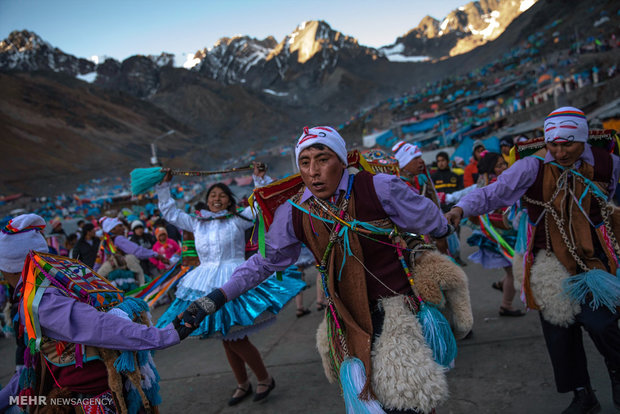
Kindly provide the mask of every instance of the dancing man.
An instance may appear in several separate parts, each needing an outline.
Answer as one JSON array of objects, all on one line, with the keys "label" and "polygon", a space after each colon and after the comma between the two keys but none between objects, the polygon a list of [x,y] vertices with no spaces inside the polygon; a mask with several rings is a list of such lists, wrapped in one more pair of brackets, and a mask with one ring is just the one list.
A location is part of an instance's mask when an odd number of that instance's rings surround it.
[{"label": "dancing man", "polygon": [[[328,379],[338,381],[337,369],[348,356],[362,361],[367,380],[357,396],[361,402],[370,401],[374,395],[386,412],[428,413],[447,398],[448,393],[444,367],[434,360],[433,353],[425,341],[415,312],[410,281],[411,275],[399,248],[389,235],[402,230],[444,238],[454,230],[432,202],[410,190],[406,183],[396,176],[348,171],[345,141],[332,127],[306,128],[296,144],[295,155],[304,185],[303,190],[276,210],[274,220],[266,236],[266,254],[254,256],[237,268],[228,282],[192,304],[182,316],[188,329],[198,326],[203,318],[258,284],[273,272],[284,269],[296,262],[303,242],[321,265],[322,280],[329,303],[326,316],[317,333],[317,343]],[[459,280],[459,304],[454,305],[458,335],[465,336],[471,327],[471,312],[466,284],[464,273]],[[375,230],[371,237],[360,237],[356,231],[339,232],[334,216]],[[463,272],[446,258],[440,256],[441,266],[452,266],[458,272]],[[333,323],[339,324],[342,329],[335,329]],[[396,361],[392,355],[402,356]]]},{"label": "dancing man", "polygon": [[[612,304],[611,309],[601,304],[595,306],[593,296],[596,292],[588,287],[587,300],[581,301],[570,298],[568,284],[577,282],[593,269],[605,271],[598,275],[597,283],[605,284],[605,275],[609,275],[608,283],[615,283],[619,252],[616,234],[612,225],[609,201],[614,194],[620,171],[620,159],[606,150],[588,145],[588,124],[583,111],[572,107],[561,107],[550,113],[544,123],[544,135],[546,151],[519,160],[497,178],[496,182],[478,189],[464,197],[446,216],[451,223],[458,224],[462,217],[478,216],[502,207],[511,206],[521,198],[529,216],[527,248],[523,258],[514,257],[515,279],[521,278],[523,291],[529,308],[539,310],[543,332],[554,371],[557,391],[561,393],[573,391],[575,397],[564,413],[596,413],[600,411],[600,405],[591,387],[583,345],[581,327],[585,328],[605,360],[611,379],[614,404],[620,409],[620,330],[617,323],[620,315]],[[620,298],[616,296],[608,299],[607,303],[619,304]]]}]

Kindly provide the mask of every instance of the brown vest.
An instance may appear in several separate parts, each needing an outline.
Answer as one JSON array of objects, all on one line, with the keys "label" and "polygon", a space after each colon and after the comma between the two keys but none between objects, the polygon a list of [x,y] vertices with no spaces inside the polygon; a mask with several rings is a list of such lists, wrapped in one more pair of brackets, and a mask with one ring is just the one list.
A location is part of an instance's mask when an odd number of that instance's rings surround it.
[{"label": "brown vest", "polygon": [[[371,354],[373,329],[370,310],[378,298],[394,296],[390,289],[400,293],[410,293],[409,284],[394,248],[370,240],[351,231],[349,235],[349,243],[354,257],[347,256],[342,243],[336,243],[331,252],[328,263],[328,290],[336,308],[340,320],[343,325],[349,354],[358,358],[364,363],[367,379],[360,397],[365,400],[373,395],[370,383],[371,373]],[[349,216],[366,222],[388,218],[378,199],[374,188],[372,173],[360,172],[355,177],[351,197],[347,211]],[[309,216],[298,209],[293,207],[292,214],[293,227],[297,238],[308,246],[320,264],[329,242],[330,229],[317,218],[310,222]],[[389,242],[388,237],[371,236],[385,242]],[[301,205],[308,210],[310,204],[306,201]],[[374,274],[387,288],[369,274]],[[338,279],[342,267],[342,277]]]},{"label": "brown vest", "polygon": [[[576,241],[577,253],[590,268],[606,268],[596,256],[595,250],[600,249],[600,241],[595,229],[588,222],[575,204],[570,213],[566,204],[564,217],[572,216],[572,229]],[[548,202],[555,190],[558,178],[562,172],[557,166],[540,161],[538,174],[534,183],[528,190],[525,195],[534,200]],[[611,154],[600,148],[592,147],[595,162],[594,166],[582,162],[578,171],[582,175],[606,188],[611,180],[613,165]],[[549,214],[548,219],[551,244],[551,249],[561,262],[572,275],[580,272],[574,259],[571,255],[563,240],[559,230],[553,218]],[[583,200],[582,205],[592,223],[597,227],[603,220],[598,202],[588,193]],[[534,235],[533,246],[534,251],[546,248],[545,218],[541,218]],[[542,206],[524,202],[531,222],[536,222],[544,210]],[[561,202],[564,197],[563,190],[553,202],[554,207],[559,213],[562,208]],[[584,185],[577,181],[573,190],[578,197],[584,192]],[[568,223],[564,223],[568,232]]]},{"label": "brown vest", "polygon": [[[375,304],[377,300],[383,297],[395,296],[384,284],[392,290],[402,294],[410,293],[410,286],[395,249],[364,237],[358,237],[361,246],[364,259],[367,292],[371,306]],[[376,194],[373,181],[373,175],[367,172],[361,172],[355,175],[352,194],[355,204],[355,219],[365,222],[370,222],[388,218]],[[316,239],[313,233],[306,234],[303,229],[303,221],[305,213],[293,207],[292,217],[295,233],[298,239],[309,247],[311,243],[309,238]],[[313,251],[316,261],[320,263],[326,244],[320,247],[318,251]],[[387,236],[371,236],[375,239],[388,243],[392,243]],[[378,277],[382,282],[377,281],[369,272]],[[315,230],[319,226],[314,222]]]}]

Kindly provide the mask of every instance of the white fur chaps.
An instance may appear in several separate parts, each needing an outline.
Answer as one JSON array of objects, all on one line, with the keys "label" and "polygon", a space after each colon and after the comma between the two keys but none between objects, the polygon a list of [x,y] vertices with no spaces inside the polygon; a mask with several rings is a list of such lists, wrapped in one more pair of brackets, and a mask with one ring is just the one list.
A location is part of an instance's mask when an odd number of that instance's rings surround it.
[{"label": "white fur chaps", "polygon": [[[533,297],[541,312],[544,319],[552,324],[564,327],[571,325],[575,321],[574,316],[581,312],[581,307],[579,303],[570,299],[563,291],[562,286],[562,281],[571,276],[565,268],[553,254],[548,256],[544,250],[540,250],[536,255],[531,269],[530,286]],[[516,289],[520,291],[522,286],[524,275],[523,256],[515,254],[513,261],[513,271],[515,278]]]},{"label": "white fur chaps", "polygon": [[[434,361],[431,349],[427,345],[417,318],[405,304],[402,297],[393,297],[381,300],[385,315],[382,332],[379,338],[374,342],[372,352],[372,387],[378,401],[387,409],[417,409],[425,413],[429,413],[448,398],[448,387],[444,368]],[[327,378],[332,383],[337,381],[330,367],[325,320],[320,325],[317,334],[317,347],[320,353]]]},{"label": "white fur chaps", "polygon": [[334,384],[338,383],[339,379],[335,372],[332,369],[330,360],[329,347],[329,339],[327,333],[327,324],[325,316],[322,321],[319,325],[316,334],[316,343],[317,349],[320,355],[325,375],[329,382],[329,383]]}]

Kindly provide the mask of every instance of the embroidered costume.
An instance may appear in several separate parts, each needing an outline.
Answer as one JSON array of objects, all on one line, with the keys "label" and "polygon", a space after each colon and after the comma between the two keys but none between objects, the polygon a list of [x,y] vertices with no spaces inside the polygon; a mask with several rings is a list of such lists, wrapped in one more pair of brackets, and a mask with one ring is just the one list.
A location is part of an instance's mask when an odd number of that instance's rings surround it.
[{"label": "embroidered costume", "polygon": [[[9,395],[38,395],[52,397],[79,397],[84,399],[97,397],[100,404],[93,406],[106,413],[137,413],[142,406],[147,412],[154,412],[161,401],[158,392],[158,376],[149,350],[167,347],[179,343],[179,336],[171,326],[161,330],[150,326],[145,303],[131,298],[124,300],[122,292],[81,263],[72,259],[31,251],[27,256],[20,281],[17,286],[20,303],[20,334],[27,346],[24,367],[16,373],[7,386],[0,391],[0,410],[6,409]],[[6,253],[2,247],[0,257]]]}]

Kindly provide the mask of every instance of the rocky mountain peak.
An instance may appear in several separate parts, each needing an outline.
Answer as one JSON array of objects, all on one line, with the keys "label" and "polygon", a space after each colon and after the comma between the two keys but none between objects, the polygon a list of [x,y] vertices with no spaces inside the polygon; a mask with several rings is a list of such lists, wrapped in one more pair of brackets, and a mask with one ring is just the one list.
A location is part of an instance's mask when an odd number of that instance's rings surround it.
[{"label": "rocky mountain peak", "polygon": [[174,66],[175,56],[174,54],[165,52],[163,52],[159,55],[151,55],[147,56],[149,59],[159,67],[170,67]]},{"label": "rocky mountain peak", "polygon": [[283,54],[287,56],[297,52],[297,63],[304,63],[310,59],[316,54],[324,49],[330,49],[337,50],[345,48],[355,48],[359,47],[357,40],[350,36],[345,35],[340,32],[333,30],[329,24],[322,20],[320,21],[307,21],[303,22],[274,49],[267,60]]},{"label": "rocky mountain peak", "polygon": [[193,63],[195,63],[193,70],[206,74],[211,78],[226,83],[233,83],[244,82],[245,75],[251,68],[260,63],[263,63],[270,52],[277,45],[277,41],[271,36],[264,39],[260,40],[247,36],[221,37],[211,49],[204,49],[197,51],[194,55]]},{"label": "rocky mountain peak", "polygon": [[11,32],[8,37],[0,42],[0,70],[20,70],[24,71],[47,70],[67,73],[73,76],[89,73],[94,71],[95,67],[94,63],[85,59],[79,59],[71,55],[66,54],[59,49],[42,40],[36,33],[25,30]]},{"label": "rocky mountain peak", "polygon": [[25,30],[11,32],[7,38],[0,42],[0,53],[13,51],[18,52],[22,52],[44,48],[53,49],[51,45],[40,38],[36,33]]},{"label": "rocky mountain peak", "polygon": [[414,29],[418,35],[423,36],[427,38],[433,38],[437,36],[439,32],[440,21],[436,19],[429,15],[426,15],[420,22],[416,28]]}]

